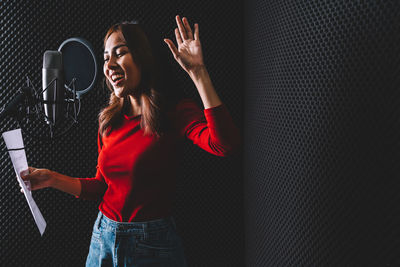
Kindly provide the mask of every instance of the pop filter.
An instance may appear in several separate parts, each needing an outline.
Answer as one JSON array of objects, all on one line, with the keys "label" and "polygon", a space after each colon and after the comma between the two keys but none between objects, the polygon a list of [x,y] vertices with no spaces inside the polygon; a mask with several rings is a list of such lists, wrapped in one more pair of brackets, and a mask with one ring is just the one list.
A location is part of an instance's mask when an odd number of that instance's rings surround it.
[{"label": "pop filter", "polygon": [[72,92],[73,90],[70,86],[72,80],[75,78],[75,86],[77,98],[86,93],[94,87],[97,76],[97,63],[96,59],[95,54],[91,45],[88,41],[82,38],[71,38],[66,40],[62,43],[58,49],[62,54],[62,58],[63,62],[65,78],[65,88]]},{"label": "pop filter", "polygon": [[[19,116],[15,116],[24,134],[32,137],[38,140],[48,141],[65,134],[78,122],[78,118],[81,108],[81,96],[89,91],[95,86],[97,75],[97,63],[94,51],[90,43],[86,40],[82,38],[71,38],[66,40],[59,46],[58,50],[62,55],[62,61],[64,76],[64,80],[65,94],[63,99],[53,103],[52,100],[44,100],[42,93],[50,88],[51,84],[58,81],[57,79],[53,80],[47,87],[42,90],[36,90],[29,78],[27,76],[27,86],[23,87],[20,91],[25,92],[24,97],[18,107],[12,108],[13,114],[17,112]],[[58,125],[52,123],[48,124],[45,121],[44,103],[55,105],[59,101],[63,101],[62,112]]]}]

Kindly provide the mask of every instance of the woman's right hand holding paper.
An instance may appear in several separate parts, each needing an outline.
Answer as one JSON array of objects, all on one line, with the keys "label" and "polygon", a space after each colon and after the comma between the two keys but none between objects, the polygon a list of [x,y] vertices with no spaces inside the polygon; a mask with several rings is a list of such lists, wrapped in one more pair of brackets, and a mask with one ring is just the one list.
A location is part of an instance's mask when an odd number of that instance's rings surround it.
[{"label": "woman's right hand holding paper", "polygon": [[[51,171],[47,169],[41,169],[32,167],[28,167],[29,172],[30,173],[26,175],[22,175],[27,171],[22,171],[20,174],[22,180],[31,182],[30,183],[31,191],[40,189],[52,186]],[[21,192],[23,192],[22,188],[21,187]]]}]

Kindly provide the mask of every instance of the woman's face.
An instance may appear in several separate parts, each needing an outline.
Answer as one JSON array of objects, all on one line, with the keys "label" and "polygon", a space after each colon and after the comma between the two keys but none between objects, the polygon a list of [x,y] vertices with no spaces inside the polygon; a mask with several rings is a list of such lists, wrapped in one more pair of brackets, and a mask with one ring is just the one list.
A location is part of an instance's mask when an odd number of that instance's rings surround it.
[{"label": "woman's face", "polygon": [[128,48],[122,33],[119,31],[111,34],[107,40],[105,45],[104,54],[104,65],[103,69],[105,77],[106,77],[112,86],[115,94],[117,97],[121,98],[129,94],[133,95],[134,89],[139,85],[141,77],[141,72],[140,70],[133,60],[132,54],[130,52]]}]

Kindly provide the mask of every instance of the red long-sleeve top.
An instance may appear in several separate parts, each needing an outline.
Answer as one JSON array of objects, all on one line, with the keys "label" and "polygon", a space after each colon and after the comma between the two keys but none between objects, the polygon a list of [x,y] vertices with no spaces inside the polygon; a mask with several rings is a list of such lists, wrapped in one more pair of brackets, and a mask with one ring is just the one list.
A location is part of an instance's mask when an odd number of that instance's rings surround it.
[{"label": "red long-sleeve top", "polygon": [[237,151],[241,143],[239,130],[235,125],[224,103],[218,106],[202,110],[198,106],[193,100],[186,98],[179,101],[177,105],[168,115],[174,126],[172,130],[168,131],[163,137],[159,138],[152,136],[144,136],[139,124],[141,116],[128,116],[124,114],[122,126],[112,131],[109,136],[102,137],[98,133],[98,160],[96,177],[90,178],[78,178],[82,187],[81,194],[76,198],[91,199],[98,199],[102,197],[99,209],[104,215],[113,220],[120,222],[128,222],[154,220],[171,215],[175,191],[177,171],[181,153],[182,141],[187,138],[206,151],[218,156],[226,156]]}]

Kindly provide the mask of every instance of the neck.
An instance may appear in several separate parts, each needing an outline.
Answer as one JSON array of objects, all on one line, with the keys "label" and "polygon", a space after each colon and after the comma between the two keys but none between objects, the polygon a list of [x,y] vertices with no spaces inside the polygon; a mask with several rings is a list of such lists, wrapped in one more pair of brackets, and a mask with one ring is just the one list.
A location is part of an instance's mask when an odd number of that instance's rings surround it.
[{"label": "neck", "polygon": [[141,111],[140,100],[139,100],[134,97],[130,95],[128,97],[130,103],[128,103],[127,110],[127,115],[130,116],[136,116],[141,114]]}]

